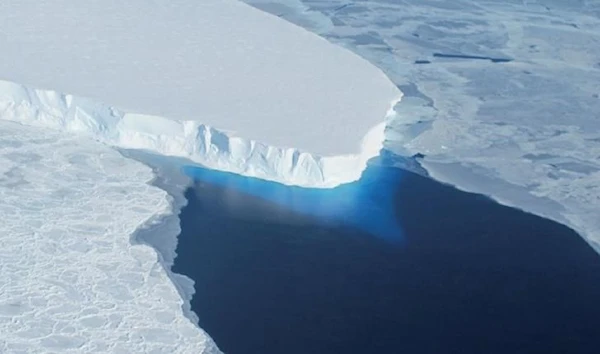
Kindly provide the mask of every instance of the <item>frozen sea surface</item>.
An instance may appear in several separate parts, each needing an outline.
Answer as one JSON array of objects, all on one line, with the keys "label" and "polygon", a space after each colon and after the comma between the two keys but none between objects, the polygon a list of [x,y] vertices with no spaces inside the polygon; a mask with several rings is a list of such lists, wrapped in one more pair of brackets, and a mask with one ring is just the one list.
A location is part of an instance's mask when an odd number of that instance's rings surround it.
[{"label": "frozen sea surface", "polygon": [[153,248],[139,244],[133,245],[131,236],[140,225],[172,211],[166,192],[147,184],[153,177],[151,169],[101,144],[77,137],[69,137],[57,132],[0,121],[0,244],[0,347],[1,353],[79,353],[83,352],[126,353],[220,353],[211,339],[190,320],[190,316],[182,311],[183,300]]},{"label": "frozen sea surface", "polygon": [[436,179],[453,184],[460,188],[489,195],[500,202],[548,217],[571,226],[600,251],[600,72],[600,3],[596,1],[549,0],[537,1],[464,0],[452,1],[392,0],[359,1],[317,0],[245,0],[247,2],[313,31],[354,51],[381,68],[404,91],[405,97],[396,108],[397,118],[388,126],[386,147],[403,156],[425,155],[420,164]]}]

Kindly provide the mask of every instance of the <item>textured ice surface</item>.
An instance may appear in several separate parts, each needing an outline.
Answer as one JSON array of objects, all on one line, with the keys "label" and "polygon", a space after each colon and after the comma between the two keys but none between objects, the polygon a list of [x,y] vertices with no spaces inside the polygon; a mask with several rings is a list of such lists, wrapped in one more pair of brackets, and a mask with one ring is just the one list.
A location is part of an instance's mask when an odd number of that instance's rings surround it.
[{"label": "textured ice surface", "polygon": [[436,1],[414,0],[339,1],[335,0],[245,0],[253,5],[286,18],[354,51],[378,66],[400,87],[406,96],[396,108],[397,118],[389,126],[386,147],[403,156],[425,155],[422,164],[433,177],[464,189],[487,194],[504,203],[557,220],[576,229],[600,252],[600,1],[545,0],[532,1],[478,0]]},{"label": "textured ice surface", "polygon": [[[364,162],[379,151],[380,140],[365,154],[361,139],[375,127],[381,139],[382,124],[390,108],[400,97],[400,91],[378,68],[351,52],[286,21],[234,0],[172,1],[68,0],[21,0],[0,2],[0,45],[4,58],[0,63],[0,79],[57,92],[24,99],[45,114],[62,114],[67,109],[79,112],[89,120],[106,119],[111,110],[132,113],[119,122],[119,127],[128,131],[127,147],[155,148],[154,142],[162,146],[156,151],[188,156],[216,153],[215,167],[294,184],[327,186],[357,179],[364,166]],[[58,93],[66,93],[104,103],[109,106],[93,105],[96,113],[78,99],[73,102]],[[206,148],[212,151],[180,151],[178,144],[186,144],[185,148]],[[84,130],[80,122],[64,121],[68,127]],[[113,127],[104,120],[106,134],[112,134]],[[178,123],[150,116],[165,117]],[[232,167],[222,162],[230,159]],[[319,158],[336,157],[327,161]],[[192,141],[198,134],[200,141]]]},{"label": "textured ice surface", "polygon": [[101,144],[51,131],[0,121],[0,244],[0,353],[61,353],[74,352],[149,353],[219,353],[212,341],[184,315],[180,295],[151,247],[131,244],[130,235],[143,223],[153,217],[170,212],[170,205],[165,192],[146,183],[154,177],[150,168],[128,159]]}]

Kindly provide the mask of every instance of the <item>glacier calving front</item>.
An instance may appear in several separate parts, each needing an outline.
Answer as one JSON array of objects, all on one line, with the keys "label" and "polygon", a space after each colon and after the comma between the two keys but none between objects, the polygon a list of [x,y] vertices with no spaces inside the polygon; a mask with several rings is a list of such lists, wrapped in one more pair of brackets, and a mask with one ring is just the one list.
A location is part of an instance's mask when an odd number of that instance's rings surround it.
[{"label": "glacier calving front", "polygon": [[383,137],[383,122],[390,109],[401,97],[400,91],[380,70],[355,54],[303,29],[237,1],[209,0],[199,2],[178,0],[149,3],[145,1],[90,0],[74,2],[66,0],[25,1],[0,3],[0,42],[4,59],[0,63],[0,79],[20,85],[2,84],[3,116],[18,121],[89,133],[99,140],[115,146],[152,149],[156,152],[188,157],[212,167],[291,184],[314,187],[328,187],[357,179],[369,158],[378,153]]},{"label": "glacier calving front", "polygon": [[15,83],[0,81],[0,119],[8,120],[30,125],[55,129],[67,132],[83,134],[108,145],[122,148],[143,149],[166,155],[184,157],[212,168],[294,185],[309,187],[331,187],[358,179],[365,167],[368,159],[377,155],[382,146],[385,124],[383,120],[366,133],[362,141],[359,153],[343,155],[321,156],[291,148],[282,148],[227,134],[194,120],[184,121],[133,113],[124,113],[113,107],[87,99],[45,90],[31,89]]}]

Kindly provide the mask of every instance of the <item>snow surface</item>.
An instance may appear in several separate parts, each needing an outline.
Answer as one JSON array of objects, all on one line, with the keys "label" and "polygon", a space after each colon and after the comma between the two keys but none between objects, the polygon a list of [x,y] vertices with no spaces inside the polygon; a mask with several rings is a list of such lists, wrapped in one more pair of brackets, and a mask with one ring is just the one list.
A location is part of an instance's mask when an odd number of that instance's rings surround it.
[{"label": "snow surface", "polygon": [[183,301],[153,248],[143,245],[131,245],[130,236],[143,223],[160,215],[171,213],[171,206],[165,191],[147,184],[154,177],[149,167],[124,157],[114,150],[85,138],[68,136],[62,133],[0,121],[0,244],[0,347],[1,353],[79,353],[83,352],[126,353],[219,353],[210,338],[192,322],[182,310]]},{"label": "snow surface", "polygon": [[[357,179],[369,158],[377,154],[382,142],[383,122],[390,109],[401,97],[400,91],[379,69],[360,57],[286,21],[234,0],[171,1],[69,0],[10,0],[0,2],[0,46],[4,55],[0,65],[0,79],[25,85],[21,88],[2,83],[4,115],[13,107],[39,111],[37,124],[46,123],[58,128],[83,131],[106,143],[118,146],[153,149],[158,152],[187,157],[212,167],[297,185],[327,187]],[[365,152],[364,136],[371,136]],[[32,88],[42,88],[49,91],[36,91]]]},{"label": "snow surface", "polygon": [[[432,177],[463,189],[489,195],[499,201],[558,221],[572,227],[600,252],[600,2],[572,0],[467,0],[445,1],[419,0],[376,0],[372,1],[334,0],[245,0],[246,2],[296,23],[354,51],[379,67],[395,82],[406,95],[395,109],[397,116],[388,126],[386,148],[402,156],[425,155],[421,162]],[[511,60],[503,63],[482,59],[444,58],[438,54],[465,55]]]}]

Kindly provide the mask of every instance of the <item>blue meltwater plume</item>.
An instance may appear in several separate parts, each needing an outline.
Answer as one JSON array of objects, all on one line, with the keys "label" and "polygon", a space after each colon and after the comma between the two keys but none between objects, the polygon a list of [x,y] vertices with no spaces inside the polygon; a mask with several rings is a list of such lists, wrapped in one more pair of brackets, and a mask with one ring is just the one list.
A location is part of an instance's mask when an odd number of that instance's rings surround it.
[{"label": "blue meltwater plume", "polygon": [[[400,186],[402,171],[396,168],[377,166],[369,166],[363,173],[360,180],[329,189],[317,189],[283,185],[279,183],[239,175],[231,173],[212,170],[196,166],[185,166],[182,171],[197,182],[204,183],[263,199],[280,207],[300,214],[313,216],[326,223],[341,226],[353,227],[392,243],[402,243],[404,239],[400,226],[397,221],[394,205],[395,192]],[[228,204],[236,203],[234,197],[227,200]]]}]

